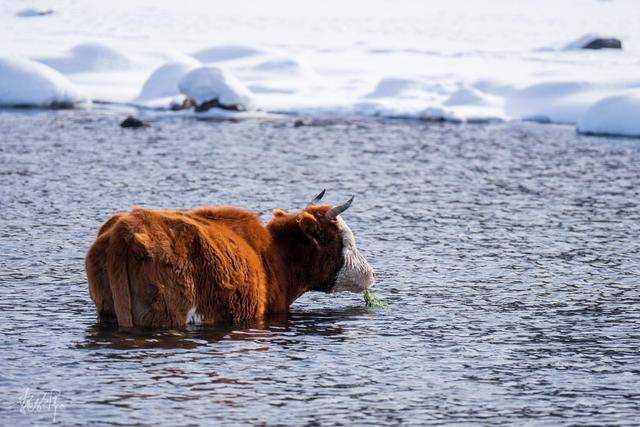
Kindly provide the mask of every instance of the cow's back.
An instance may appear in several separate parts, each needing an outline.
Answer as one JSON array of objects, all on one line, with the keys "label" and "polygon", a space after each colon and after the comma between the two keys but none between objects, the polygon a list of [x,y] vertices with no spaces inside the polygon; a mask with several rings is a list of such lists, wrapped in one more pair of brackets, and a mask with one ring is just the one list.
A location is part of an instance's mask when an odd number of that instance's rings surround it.
[{"label": "cow's back", "polygon": [[[103,284],[92,284],[92,278],[104,281],[113,276],[108,285],[118,323],[123,324],[118,313],[118,306],[127,305],[126,301],[117,301],[123,289],[129,292],[130,321],[133,325],[159,327],[181,326],[187,323],[212,323],[222,320],[246,320],[262,317],[265,308],[266,292],[266,279],[261,260],[261,251],[268,246],[268,234],[255,214],[231,208],[213,208],[184,212],[135,209],[129,214],[115,216],[104,225],[87,258],[87,269],[92,297],[97,306],[102,303],[103,317],[108,318],[109,300]],[[110,272],[120,267],[126,269],[126,284],[124,278]],[[119,258],[120,262],[108,264],[110,260]]]}]

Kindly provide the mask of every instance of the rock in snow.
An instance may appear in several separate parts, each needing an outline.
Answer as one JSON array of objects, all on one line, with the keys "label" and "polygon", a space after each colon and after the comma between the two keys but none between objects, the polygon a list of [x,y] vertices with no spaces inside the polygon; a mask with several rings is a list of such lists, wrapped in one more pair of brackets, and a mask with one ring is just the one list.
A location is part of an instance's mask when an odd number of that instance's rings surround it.
[{"label": "rock in snow", "polygon": [[254,109],[254,104],[253,95],[249,89],[231,74],[220,68],[212,66],[206,66],[194,69],[185,75],[178,84],[181,93],[194,100],[196,104],[196,111],[206,111],[207,109],[215,107],[237,111],[244,111]]},{"label": "rock in snow", "polygon": [[584,45],[581,49],[622,49],[622,44],[620,40],[615,38],[597,38]]},{"label": "rock in snow", "polygon": [[565,46],[565,50],[590,49],[622,49],[622,43],[619,39],[613,38],[608,38],[602,37],[596,34],[587,34],[570,43]]},{"label": "rock in snow", "polygon": [[89,99],[73,84],[57,71],[45,65],[28,59],[8,57],[0,57],[0,106],[39,107],[67,108],[82,104],[90,104]]},{"label": "rock in snow", "polygon": [[634,136],[640,136],[640,89],[629,90],[621,94],[607,97],[597,102],[586,111],[579,120],[577,126],[578,132],[589,134],[611,135]]}]

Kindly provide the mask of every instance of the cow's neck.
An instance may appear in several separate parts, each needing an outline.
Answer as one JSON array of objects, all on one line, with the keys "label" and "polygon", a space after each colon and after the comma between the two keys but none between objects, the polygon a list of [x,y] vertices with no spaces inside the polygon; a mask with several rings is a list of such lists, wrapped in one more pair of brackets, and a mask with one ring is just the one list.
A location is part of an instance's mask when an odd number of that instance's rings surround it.
[{"label": "cow's neck", "polygon": [[268,224],[268,228],[272,238],[272,245],[269,251],[269,258],[273,264],[270,268],[269,293],[268,298],[269,304],[268,311],[273,313],[286,312],[291,304],[301,295],[312,288],[312,284],[304,267],[309,256],[309,246],[308,242],[300,230],[295,220],[283,220]]}]

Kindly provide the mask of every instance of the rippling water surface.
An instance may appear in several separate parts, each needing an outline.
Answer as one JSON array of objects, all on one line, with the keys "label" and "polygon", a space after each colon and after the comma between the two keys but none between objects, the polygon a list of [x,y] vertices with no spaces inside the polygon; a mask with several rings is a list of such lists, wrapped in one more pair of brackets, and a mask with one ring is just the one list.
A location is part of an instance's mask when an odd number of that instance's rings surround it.
[{"label": "rippling water surface", "polygon": [[[57,422],[66,424],[113,423],[124,425],[187,424],[444,424],[459,423],[636,424],[640,415],[640,290],[640,214],[637,192],[640,184],[640,141],[634,140],[581,137],[568,127],[527,124],[449,125],[404,121],[322,120],[296,127],[293,120],[223,122],[158,117],[149,129],[133,131],[117,127],[122,114],[98,110],[48,112],[0,111],[0,418],[5,425]],[[361,250],[378,272],[375,293],[389,304],[386,309],[365,309],[360,295],[307,294],[294,304],[289,317],[258,324],[156,332],[127,332],[96,325],[82,260],[101,222],[111,214],[135,206],[185,209],[207,204],[233,204],[257,210],[266,221],[272,208],[298,209],[325,186],[331,203],[341,202],[354,193],[357,201],[344,216],[354,231]],[[55,394],[58,405],[29,405]]]}]

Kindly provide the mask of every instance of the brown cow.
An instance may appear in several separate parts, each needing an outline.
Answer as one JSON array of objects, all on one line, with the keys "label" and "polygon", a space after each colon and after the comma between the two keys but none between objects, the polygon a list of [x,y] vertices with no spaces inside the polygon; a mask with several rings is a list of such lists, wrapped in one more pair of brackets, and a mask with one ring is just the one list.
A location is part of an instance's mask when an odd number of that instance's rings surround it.
[{"label": "brown cow", "polygon": [[210,324],[220,321],[241,321],[262,319],[272,314],[287,312],[290,305],[306,291],[338,292],[343,291],[360,292],[373,285],[373,271],[356,247],[353,234],[339,215],[349,207],[354,197],[343,205],[335,207],[316,205],[324,194],[324,190],[302,212],[291,214],[275,209],[273,218],[264,226],[255,213],[232,207],[201,208],[189,211],[158,211],[136,208],[129,213],[113,215],[101,228],[85,260],[91,298],[95,304],[100,321],[116,321],[120,326],[179,327],[188,324]]}]

